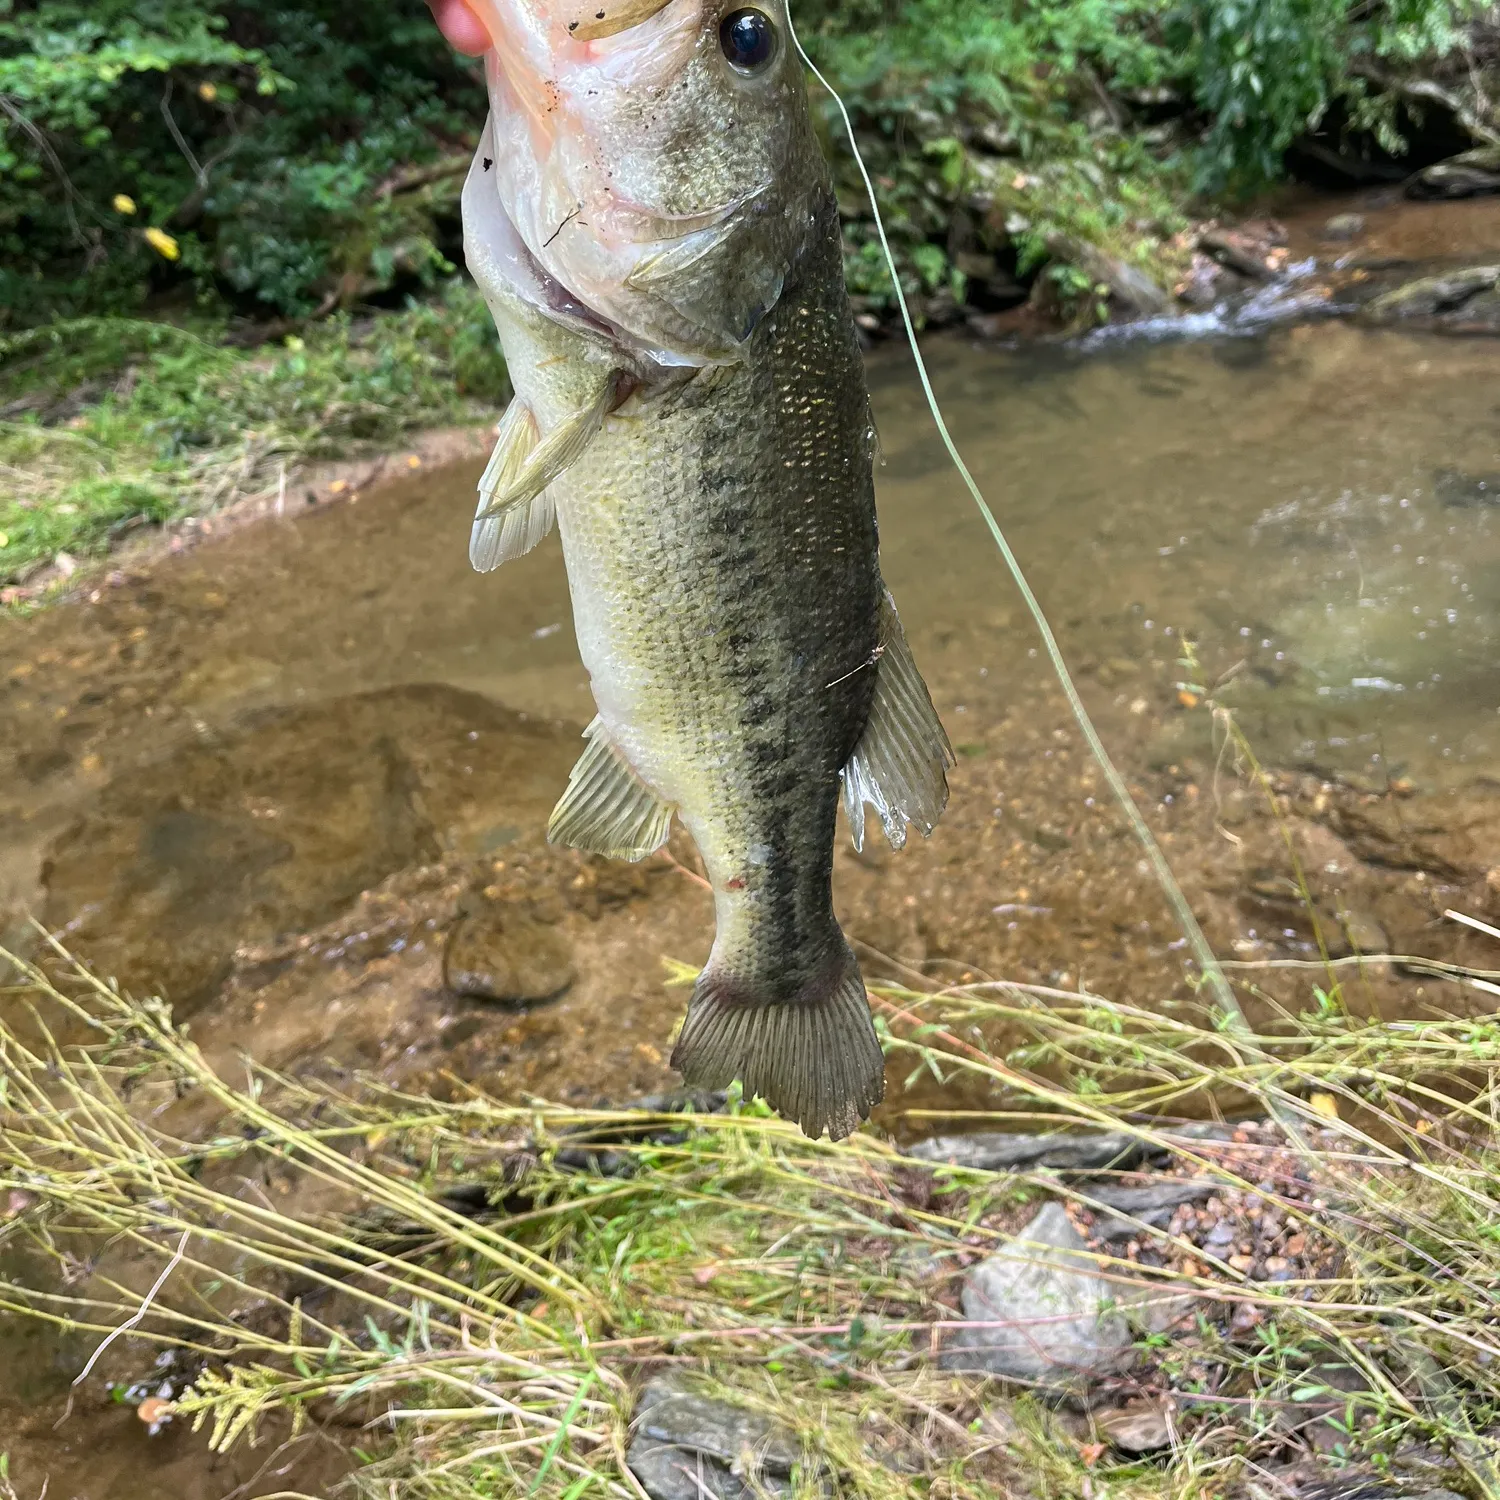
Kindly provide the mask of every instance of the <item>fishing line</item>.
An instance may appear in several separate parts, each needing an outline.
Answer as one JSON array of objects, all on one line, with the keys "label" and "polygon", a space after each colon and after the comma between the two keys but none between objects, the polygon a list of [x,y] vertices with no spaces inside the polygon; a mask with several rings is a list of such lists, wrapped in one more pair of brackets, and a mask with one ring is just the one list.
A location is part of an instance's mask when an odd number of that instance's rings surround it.
[{"label": "fishing line", "polygon": [[917,372],[932,417],[945,448],[981,514],[1032,617],[1077,724],[1145,854],[1187,940],[1203,976],[1227,1020],[1243,1030],[1247,1023],[1232,989],[1160,847],[1108,753],[1082,701],[1052,629],[1008,541],[950,433],[929,377],[870,174],[857,142],[850,114],[841,96],[806,53],[788,11],[788,29],[793,44],[806,66],[832,99],[840,115],[863,182]]}]

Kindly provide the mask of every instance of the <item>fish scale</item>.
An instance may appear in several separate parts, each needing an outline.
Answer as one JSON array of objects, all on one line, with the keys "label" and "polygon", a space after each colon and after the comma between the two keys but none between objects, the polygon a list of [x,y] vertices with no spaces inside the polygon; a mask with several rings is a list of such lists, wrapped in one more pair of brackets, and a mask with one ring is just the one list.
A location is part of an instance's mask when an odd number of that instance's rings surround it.
[{"label": "fish scale", "polygon": [[[858,965],[832,911],[833,840],[841,792],[859,843],[869,802],[898,847],[909,822],[929,833],[944,805],[951,753],[880,577],[868,394],[843,276],[839,215],[794,61],[768,50],[759,85],[720,56],[721,7],[708,0],[631,0],[609,38],[579,43],[543,1],[489,0],[498,50],[489,63],[493,113],[464,193],[468,261],[494,313],[517,395],[482,485],[470,556],[483,571],[533,547],[556,518],[568,571],[577,638],[599,713],[548,830],[555,842],[635,860],[660,847],[677,815],[697,843],[714,892],[716,935],[672,1056],[689,1083],[722,1088],[736,1079],[814,1134],[847,1135],[883,1095],[883,1062]],[[526,66],[506,71],[505,20],[525,13]],[[599,181],[599,130],[619,147],[612,176],[645,175],[632,184]],[[530,76],[547,77],[544,111],[519,109]],[[611,116],[597,86],[611,67],[620,103]],[[745,34],[769,36],[785,12],[766,10]],[[691,126],[706,115],[735,126],[732,138]],[[545,228],[571,192],[585,209]],[[688,226],[670,210],[690,200],[699,209]],[[619,59],[641,58],[637,81]]]}]

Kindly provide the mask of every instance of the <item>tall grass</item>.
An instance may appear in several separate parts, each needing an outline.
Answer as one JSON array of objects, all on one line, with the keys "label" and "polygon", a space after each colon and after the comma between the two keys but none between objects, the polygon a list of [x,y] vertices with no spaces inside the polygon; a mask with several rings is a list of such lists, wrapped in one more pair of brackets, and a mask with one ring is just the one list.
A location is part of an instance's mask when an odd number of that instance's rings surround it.
[{"label": "tall grass", "polygon": [[454,283],[443,298],[357,323],[343,315],[269,348],[247,350],[224,343],[222,325],[191,328],[134,318],[90,318],[61,322],[0,339],[0,585],[15,582],[64,551],[76,559],[103,550],[128,527],[206,513],[257,492],[274,493],[280,480],[304,461],[367,451],[427,426],[494,419],[509,391],[488,312],[472,284]]},{"label": "tall grass", "polygon": [[[1313,1411],[1341,1428],[1340,1449],[1380,1460],[1419,1443],[1446,1454],[1472,1493],[1497,1495],[1489,1430],[1500,1415],[1500,1273],[1494,1128],[1500,1023],[1488,1016],[1388,1022],[1354,1013],[1337,992],[1255,1034],[1196,1017],[985,985],[930,995],[884,987],[874,998],[893,1064],[984,1085],[993,1106],[965,1126],[1109,1125],[1236,1189],[1278,1200],[1333,1249],[1318,1279],[1259,1283],[1210,1258],[1156,1273],[1103,1257],[1107,1275],[1153,1275],[1202,1295],[1197,1332],[1144,1342],[1134,1391],[1176,1403],[1176,1444],[1165,1461],[1126,1460],[1057,1427],[1061,1418],[1028,1399],[1004,1436],[985,1418],[995,1393],[937,1364],[963,1267],[1009,1240],[1041,1193],[1089,1197],[1052,1174],[996,1174],[913,1163],[870,1131],[839,1145],[811,1142],[755,1106],[699,1117],[499,1103],[476,1092],[444,1104],[367,1082],[344,1092],[247,1066],[240,1082],[217,1077],[161,1004],[131,1001],[77,967],[53,975],[15,960],[0,1033],[0,1177],[12,1194],[0,1244],[41,1254],[54,1274],[0,1285],[0,1307],[105,1338],[135,1318],[98,1368],[153,1343],[187,1350],[195,1377],[174,1410],[221,1450],[284,1424],[370,1423],[356,1484],[369,1496],[639,1495],[625,1461],[633,1393],[650,1370],[688,1366],[785,1423],[806,1447],[802,1491],[885,1498],[923,1490],[964,1500],[1030,1487],[1068,1492],[1085,1476],[1119,1494],[1215,1493],[1287,1449],[1285,1413]],[[1214,1150],[1175,1123],[1227,1104],[1288,1120],[1318,1194],[1311,1202],[1259,1181],[1253,1158]],[[1326,1384],[1330,1362],[1360,1373],[1352,1393]],[[1021,1035],[1024,1044],[998,1056],[985,1038]]]}]

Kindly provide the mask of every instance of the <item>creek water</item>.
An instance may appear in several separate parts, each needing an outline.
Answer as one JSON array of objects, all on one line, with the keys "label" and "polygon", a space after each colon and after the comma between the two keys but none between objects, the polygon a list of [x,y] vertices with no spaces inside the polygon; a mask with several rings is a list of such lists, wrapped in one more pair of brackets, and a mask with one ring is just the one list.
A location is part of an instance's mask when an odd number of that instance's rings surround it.
[{"label": "creek water", "polygon": [[[666,857],[629,871],[546,848],[540,836],[591,713],[556,540],[488,578],[471,573],[464,553],[479,463],[411,474],[345,502],[245,528],[34,618],[0,622],[0,926],[24,946],[23,912],[36,912],[78,952],[134,988],[166,991],[212,1058],[246,1048],[278,1067],[378,1070],[416,1088],[456,1074],[503,1094],[615,1100],[671,1084],[663,1056],[686,992],[664,987],[661,959],[703,960],[712,914],[680,835]],[[1092,356],[934,340],[928,353],[946,413],[1050,616],[1104,737],[1136,790],[1220,953],[1246,963],[1316,954],[1314,924],[1333,952],[1401,950],[1500,968],[1500,945],[1442,919],[1449,905],[1495,920],[1500,885],[1500,346],[1316,323],[1253,339],[1116,348]],[[1188,994],[1181,939],[1090,762],[1000,559],[940,451],[906,360],[892,349],[873,357],[884,572],[959,756],[947,818],[927,844],[837,856],[839,912],[872,972],[952,980],[991,976],[1163,1005]],[[129,1412],[92,1403],[54,1436],[69,1360],[0,1391],[15,1450],[54,1468],[54,1493],[126,1495],[140,1466],[187,1462],[182,1433],[149,1440]],[[1377,965],[1359,990],[1371,1007],[1417,1013],[1434,1002],[1431,984]],[[1238,778],[1203,690],[1234,713],[1281,800]],[[171,1491],[187,1499],[284,1487],[286,1476],[184,1470]],[[882,1120],[903,1130],[902,1109],[949,1102],[922,1088],[895,1093]],[[1315,909],[1289,896],[1288,836],[1307,867]]]}]

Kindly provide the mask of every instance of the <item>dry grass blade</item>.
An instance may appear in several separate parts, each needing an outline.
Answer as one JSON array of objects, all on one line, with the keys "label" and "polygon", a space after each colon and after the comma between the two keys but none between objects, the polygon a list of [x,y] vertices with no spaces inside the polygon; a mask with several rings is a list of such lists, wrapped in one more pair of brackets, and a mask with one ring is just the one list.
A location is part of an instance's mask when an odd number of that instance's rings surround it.
[{"label": "dry grass blade", "polygon": [[[1491,1017],[1385,1024],[1329,1009],[1262,1036],[1197,1018],[987,984],[934,995],[884,988],[877,1004],[892,1061],[984,1081],[994,1108],[966,1124],[1108,1127],[1214,1183],[1224,1201],[1265,1201],[1324,1256],[1315,1275],[1267,1281],[1175,1231],[1100,1246],[1102,1274],[1196,1288],[1204,1318],[1182,1341],[1144,1341],[1134,1386],[1176,1410],[1172,1463],[1143,1468],[1063,1437],[1045,1407],[1022,1400],[1017,1427],[999,1436],[984,1424],[990,1398],[933,1360],[962,1318],[955,1294],[963,1266],[1010,1241],[1039,1189],[1064,1197],[1085,1226],[1104,1208],[1090,1183],[919,1165],[867,1132],[837,1146],[809,1140],[756,1107],[698,1119],[465,1098],[447,1105],[369,1084],[344,1095],[261,1070],[238,1088],[215,1076],[159,1004],[132,1002],[80,970],[63,985],[20,965],[30,1019],[0,1029],[0,1170],[19,1210],[0,1223],[0,1239],[42,1255],[55,1274],[0,1287],[0,1305],[107,1334],[142,1313],[109,1358],[149,1341],[191,1350],[192,1379],[175,1404],[222,1449],[274,1422],[370,1425],[363,1492],[440,1496],[640,1494],[625,1461],[634,1388],[649,1369],[689,1365],[786,1426],[852,1496],[903,1496],[915,1480],[953,1500],[1068,1486],[1090,1471],[1132,1496],[1205,1493],[1284,1446],[1288,1410],[1344,1423],[1348,1447],[1378,1451],[1416,1440],[1448,1446],[1476,1491],[1494,1493],[1485,1429],[1500,1411],[1500,1256],[1495,1235],[1494,1079],[1500,1028]],[[1268,1124],[1261,1146],[1226,1145],[1180,1127],[1229,1096],[1304,1122],[1311,1164]],[[1358,1373],[1358,1391],[1311,1396],[1330,1362]],[[189,1248],[157,1296],[142,1301],[187,1233]]]}]

